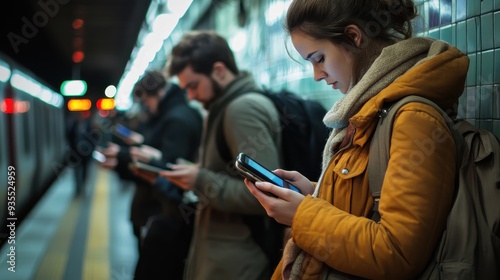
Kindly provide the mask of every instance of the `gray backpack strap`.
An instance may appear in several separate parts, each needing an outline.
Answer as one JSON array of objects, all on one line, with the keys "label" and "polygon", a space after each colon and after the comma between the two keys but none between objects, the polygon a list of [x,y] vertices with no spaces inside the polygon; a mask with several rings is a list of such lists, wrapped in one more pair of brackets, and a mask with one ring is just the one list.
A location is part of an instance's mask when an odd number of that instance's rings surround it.
[{"label": "gray backpack strap", "polygon": [[[396,114],[402,106],[410,102],[417,102],[429,105],[436,109],[444,118],[448,126],[451,130],[459,152],[462,149],[457,145],[463,145],[463,141],[461,136],[457,130],[453,128],[454,124],[450,117],[437,105],[433,102],[423,97],[411,95],[403,98],[399,100],[387,108],[380,109],[378,113],[379,120],[371,141],[370,145],[368,166],[367,169],[370,189],[374,200],[374,205],[371,219],[377,222],[380,220],[380,215],[378,211],[379,202],[381,195],[381,191],[390,155],[390,148],[393,122]],[[461,155],[457,151],[458,158],[459,162],[461,162]]]}]

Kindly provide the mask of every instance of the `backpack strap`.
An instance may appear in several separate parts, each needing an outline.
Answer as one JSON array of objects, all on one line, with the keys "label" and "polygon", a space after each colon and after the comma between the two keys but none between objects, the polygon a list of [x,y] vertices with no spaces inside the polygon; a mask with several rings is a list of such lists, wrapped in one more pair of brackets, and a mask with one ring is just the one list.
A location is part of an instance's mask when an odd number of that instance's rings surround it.
[{"label": "backpack strap", "polygon": [[[380,109],[378,113],[379,120],[376,128],[373,134],[370,145],[368,166],[367,169],[370,189],[374,200],[371,219],[377,222],[381,219],[378,209],[381,191],[390,155],[390,144],[394,119],[395,115],[403,105],[412,102],[418,102],[429,105],[438,111],[443,117],[452,133],[457,149],[457,163],[461,163],[462,155],[461,151],[464,144],[462,135],[454,128],[454,123],[448,115],[435,103],[425,98],[419,96],[411,95],[403,98],[394,103],[387,108]],[[457,171],[461,164],[457,164]]]},{"label": "backpack strap", "polygon": [[228,147],[226,139],[224,133],[224,120],[225,116],[226,108],[232,101],[245,94],[250,93],[265,93],[261,90],[257,89],[252,89],[250,90],[244,91],[233,94],[224,100],[220,107],[223,111],[220,124],[217,125],[216,137],[216,141],[217,149],[220,155],[225,161],[229,161],[234,160]]}]

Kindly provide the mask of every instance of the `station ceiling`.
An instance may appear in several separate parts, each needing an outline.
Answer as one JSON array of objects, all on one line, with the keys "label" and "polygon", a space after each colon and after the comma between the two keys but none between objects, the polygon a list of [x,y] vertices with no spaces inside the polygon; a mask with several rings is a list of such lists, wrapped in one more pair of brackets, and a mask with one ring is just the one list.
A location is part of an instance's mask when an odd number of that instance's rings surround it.
[{"label": "station ceiling", "polygon": [[[0,27],[0,51],[27,69],[58,92],[62,81],[73,79],[81,79],[86,81],[88,85],[87,96],[94,100],[103,97],[105,88],[109,85],[117,85],[121,77],[135,45],[140,28],[150,4],[151,0],[24,0],[20,1],[11,1],[0,12],[3,23]],[[73,63],[73,57],[75,51],[82,51],[84,55],[83,60],[79,63]],[[82,19],[83,23],[80,28],[74,29],[79,26],[75,19]]]}]

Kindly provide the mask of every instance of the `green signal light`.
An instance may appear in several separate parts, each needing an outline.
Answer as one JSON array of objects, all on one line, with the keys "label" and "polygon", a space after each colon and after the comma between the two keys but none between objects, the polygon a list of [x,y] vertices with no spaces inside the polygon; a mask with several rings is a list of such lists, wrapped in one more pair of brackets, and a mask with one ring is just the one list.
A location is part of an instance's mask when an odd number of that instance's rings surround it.
[{"label": "green signal light", "polygon": [[86,93],[87,89],[87,84],[85,81],[81,80],[65,80],[61,85],[60,89],[63,96],[82,96]]}]

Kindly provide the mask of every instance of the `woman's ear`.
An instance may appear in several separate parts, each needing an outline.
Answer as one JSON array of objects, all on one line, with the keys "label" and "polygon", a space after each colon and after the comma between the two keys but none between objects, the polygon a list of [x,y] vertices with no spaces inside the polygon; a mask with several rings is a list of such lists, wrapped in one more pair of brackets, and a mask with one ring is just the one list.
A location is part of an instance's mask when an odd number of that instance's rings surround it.
[{"label": "woman's ear", "polygon": [[353,24],[346,26],[344,33],[349,37],[350,37],[356,46],[356,47],[360,48],[363,42],[363,34],[359,27]]}]

